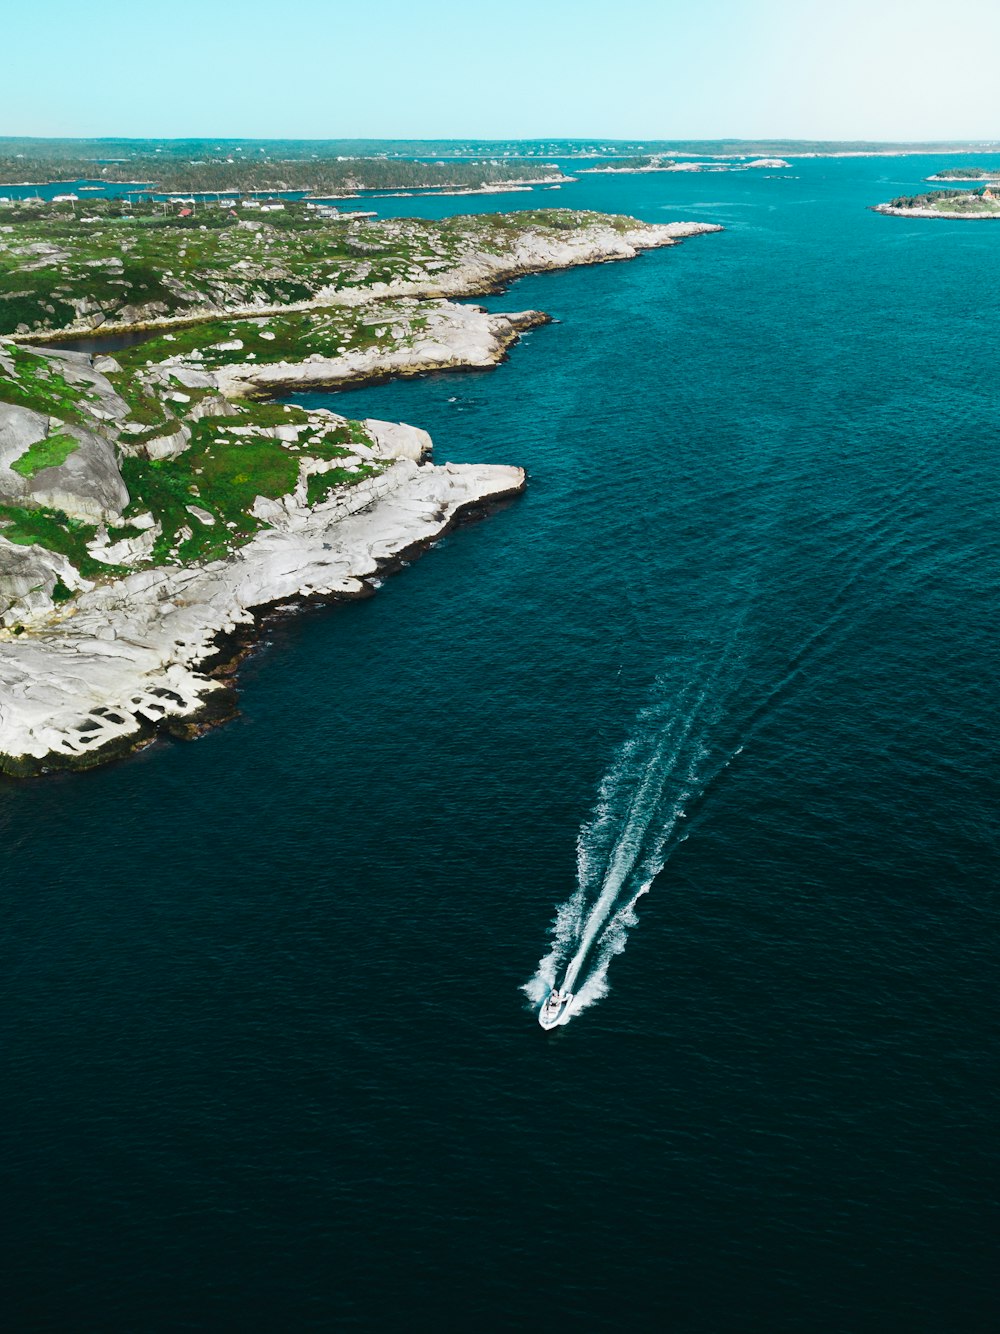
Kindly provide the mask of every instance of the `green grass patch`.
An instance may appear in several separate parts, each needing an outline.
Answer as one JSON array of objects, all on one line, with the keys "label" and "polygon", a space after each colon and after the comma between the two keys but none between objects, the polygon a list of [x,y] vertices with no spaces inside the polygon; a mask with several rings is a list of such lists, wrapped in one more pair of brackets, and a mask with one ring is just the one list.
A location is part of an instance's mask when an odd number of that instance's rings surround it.
[{"label": "green grass patch", "polygon": [[[217,559],[250,539],[263,525],[248,512],[258,495],[276,499],[293,490],[298,476],[298,462],[276,439],[227,437],[213,418],[195,424],[191,446],[176,459],[149,461],[127,458],[122,463],[122,473],[132,499],[126,518],[151,511],[164,527],[153,552],[153,563]],[[215,525],[204,525],[186,507],[195,505],[213,514]],[[191,537],[184,539],[180,535],[183,528],[191,529]]]},{"label": "green grass patch", "polygon": [[169,419],[166,411],[158,399],[141,385],[130,372],[110,372],[106,377],[119,395],[129,406],[129,420],[143,425],[158,426]]},{"label": "green grass patch", "polygon": [[382,468],[369,465],[363,465],[352,472],[342,468],[336,468],[321,474],[312,474],[307,481],[307,498],[309,506],[314,506],[327,500],[332,492],[349,485],[354,485],[368,477],[378,475]]},{"label": "green grass patch", "polygon": [[10,464],[11,470],[26,478],[31,478],[44,469],[61,465],[74,452],[79,448],[79,441],[74,437],[66,433],[56,433],[32,444],[26,452]]},{"label": "green grass patch", "polygon": [[264,428],[268,428],[280,425],[305,425],[309,420],[307,412],[297,405],[284,405],[274,402],[242,401],[237,407],[238,415],[215,418],[216,423],[222,425],[252,425]]},{"label": "green grass patch", "polygon": [[65,556],[86,578],[126,572],[121,568],[107,566],[91,557],[85,546],[96,535],[96,527],[68,517],[64,512],[41,507],[31,508],[0,504],[0,535],[18,545],[38,545]]},{"label": "green grass patch", "polygon": [[[320,308],[306,312],[292,312],[265,318],[219,320],[214,319],[171,330],[168,335],[160,335],[117,353],[117,360],[126,372],[142,371],[148,363],[158,364],[170,358],[190,358],[192,353],[201,354],[188,364],[207,370],[254,360],[258,364],[272,364],[283,361],[298,363],[314,353],[335,358],[342,347],[347,351],[366,350],[381,343],[388,345],[391,340],[387,332],[380,338],[376,330],[410,322],[414,313],[388,304],[373,317],[371,310],[343,307]],[[225,348],[234,341],[242,344],[241,348]],[[419,327],[426,327],[426,318],[420,318]],[[111,377],[118,388],[119,377]]]},{"label": "green grass patch", "polygon": [[58,363],[47,359],[43,355],[14,344],[5,344],[1,349],[5,357],[13,361],[14,371],[13,377],[0,366],[0,400],[78,424],[86,424],[91,421],[80,405],[86,401],[88,392],[85,386],[76,386],[69,383],[58,368]]},{"label": "green grass patch", "polygon": [[24,262],[25,257],[0,254],[0,334],[14,334],[22,324],[30,329],[45,328],[61,328],[75,320],[77,313],[65,298],[67,294],[55,291],[65,283],[56,269],[25,270],[13,266]]},{"label": "green grass patch", "polygon": [[[297,483],[300,459],[317,458],[332,461],[351,455],[353,443],[369,440],[360,423],[349,423],[312,434],[302,431],[302,442],[286,445],[270,437],[236,436],[230,429],[255,424],[250,419],[257,415],[284,424],[297,417],[307,423],[307,415],[296,407],[287,415],[279,404],[253,404],[245,413],[229,418],[206,418],[194,424],[190,447],[175,459],[153,461],[125,458],[121,471],[132,498],[125,520],[149,511],[160,521],[163,531],[151,555],[154,563],[203,561],[222,558],[251,539],[265,525],[249,513],[258,495],[275,500],[290,493]],[[334,486],[352,484],[382,470],[379,465],[365,466],[353,473],[341,468],[307,483],[310,504],[326,497]],[[211,513],[216,523],[207,526],[189,512],[192,505]],[[181,536],[184,529],[190,530],[190,537]]]}]

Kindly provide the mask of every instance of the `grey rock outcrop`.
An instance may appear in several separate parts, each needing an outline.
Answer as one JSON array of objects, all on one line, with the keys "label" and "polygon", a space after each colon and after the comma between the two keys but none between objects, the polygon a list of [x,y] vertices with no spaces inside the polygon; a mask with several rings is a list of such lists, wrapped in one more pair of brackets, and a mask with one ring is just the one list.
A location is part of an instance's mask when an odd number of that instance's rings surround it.
[{"label": "grey rock outcrop", "polygon": [[154,568],[83,591],[71,609],[29,622],[22,635],[0,634],[0,771],[29,772],[44,765],[85,764],[101,750],[134,744],[145,726],[198,713],[222,687],[198,667],[214,653],[216,637],[252,623],[252,608],[310,595],[359,596],[379,569],[432,542],[464,511],[522,490],[525,474],[518,468],[464,465],[422,466],[403,458],[387,471],[316,507],[269,502],[271,525],[232,558],[191,568]]},{"label": "grey rock outcrop", "polygon": [[405,423],[388,422],[375,419],[365,419],[364,424],[373,439],[377,456],[396,459],[407,458],[419,462],[431,456],[433,446],[431,438],[428,432]]},{"label": "grey rock outcrop", "polygon": [[[92,522],[117,518],[129,503],[129,495],[121,475],[113,447],[102,437],[81,427],[59,422],[19,406],[0,403],[0,498],[16,503],[26,502],[61,510],[72,517]],[[13,469],[13,464],[52,432],[54,428],[78,441],[77,446],[61,464],[40,470],[28,477]]]},{"label": "grey rock outcrop", "polygon": [[79,446],[61,464],[41,470],[28,480],[30,499],[36,504],[63,511],[72,517],[92,522],[116,521],[129,504],[130,496],[119,469],[114,449],[108,441],[94,433],[73,425],[62,425],[62,432],[79,440]]},{"label": "grey rock outcrop", "polygon": [[162,460],[176,458],[186,450],[191,440],[191,429],[179,421],[172,430],[151,438],[138,447],[138,452],[150,460]]},{"label": "grey rock outcrop", "polygon": [[38,546],[24,546],[13,543],[0,536],[0,624],[51,609],[54,604],[53,594],[60,583],[68,592],[91,588],[91,584],[81,578],[74,566],[65,557]]},{"label": "grey rock outcrop", "polygon": [[27,480],[11,469],[11,465],[34,445],[44,439],[49,432],[49,418],[32,410],[11,404],[0,403],[0,498],[16,500],[27,494],[28,486]]},{"label": "grey rock outcrop", "polygon": [[[90,354],[61,349],[46,349],[44,354],[47,361],[59,362],[59,371],[69,384],[85,389],[89,396],[85,405],[86,411],[98,420],[113,423],[125,420],[129,414],[129,405],[120,396],[101,372],[97,370]],[[121,369],[109,358],[114,369]]]}]

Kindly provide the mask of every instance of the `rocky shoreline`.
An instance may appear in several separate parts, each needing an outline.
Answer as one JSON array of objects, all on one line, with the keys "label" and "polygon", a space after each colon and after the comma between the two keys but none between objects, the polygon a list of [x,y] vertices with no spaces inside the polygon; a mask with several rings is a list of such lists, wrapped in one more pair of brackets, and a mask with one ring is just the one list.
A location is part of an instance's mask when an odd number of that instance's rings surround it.
[{"label": "rocky shoreline", "polygon": [[526,483],[522,469],[496,466],[420,464],[401,457],[383,477],[355,488],[349,499],[313,507],[294,505],[271,516],[271,526],[233,557],[195,569],[163,568],[140,572],[82,593],[69,611],[49,615],[43,632],[0,641],[0,772],[22,777],[58,769],[91,767],[145,744],[162,730],[188,736],[232,715],[232,700],[218,696],[227,687],[205,667],[218,657],[218,639],[252,627],[261,610],[302,598],[348,599],[367,595],[373,578],[431,544],[464,516],[519,493]]},{"label": "rocky shoreline", "polygon": [[956,175],[945,173],[936,173],[925,178],[927,182],[961,185],[980,184],[986,183],[993,184],[1000,184],[1000,175],[996,172],[983,172],[975,175]]},{"label": "rocky shoreline", "polygon": [[508,254],[497,255],[484,250],[469,254],[461,265],[440,275],[372,283],[362,288],[326,287],[308,301],[241,303],[194,303],[177,316],[144,318],[141,313],[127,320],[80,318],[61,327],[57,333],[40,331],[16,334],[17,341],[33,345],[78,337],[144,331],[168,330],[193,324],[223,314],[231,320],[318,309],[339,305],[356,306],[386,297],[411,297],[419,299],[456,298],[501,294],[519,277],[568,268],[633,259],[643,251],[672,246],[690,237],[722,231],[722,225],[696,222],[674,222],[663,224],[643,224],[623,232],[611,226],[594,226],[557,238],[527,233]]},{"label": "rocky shoreline", "polygon": [[[295,359],[256,360],[242,339],[181,349],[174,332],[157,339],[158,361],[147,356],[126,373],[113,359],[68,352],[21,352],[0,341],[0,373],[31,375],[40,392],[65,394],[64,421],[0,400],[0,503],[58,506],[68,525],[90,523],[89,564],[69,561],[59,548],[8,540],[0,526],[0,773],[23,778],[59,769],[86,769],[147,745],[162,733],[191,738],[233,716],[232,644],[244,651],[269,609],[368,596],[377,580],[463,519],[487,511],[525,488],[525,474],[519,466],[432,465],[430,437],[416,427],[386,422],[351,423],[333,413],[265,406],[257,415],[239,405],[294,389],[332,387],[430,371],[496,365],[520,334],[550,319],[538,310],[499,315],[446,299],[498,289],[523,274],[619,260],[720,227],[693,223],[632,226],[588,225],[558,236],[525,233],[502,255],[477,252],[447,274],[324,293],[317,300],[278,308],[278,314],[350,307],[386,338]],[[241,533],[202,474],[257,448],[269,468],[292,469],[292,482],[256,494]],[[155,470],[188,468],[176,536],[126,490],[114,456]],[[246,311],[263,357],[281,335],[267,331],[260,306]],[[136,401],[159,404],[167,420],[151,427],[130,420]],[[155,326],[177,331],[193,324],[188,313]],[[38,467],[25,466],[33,450],[42,450]],[[243,312],[225,310],[227,323]]]},{"label": "rocky shoreline", "polygon": [[971,221],[969,220],[995,220],[1000,219],[1000,212],[964,212],[940,210],[928,208],[920,208],[908,209],[894,207],[888,204],[881,204],[872,207],[872,211],[883,215],[907,218],[920,218]]},{"label": "rocky shoreline", "polygon": [[313,355],[309,361],[294,363],[284,361],[270,364],[244,363],[214,371],[213,378],[221,392],[228,397],[252,394],[271,397],[306,389],[339,388],[446,370],[481,369],[497,365],[506,356],[508,348],[526,331],[550,323],[552,318],[539,310],[507,314],[491,314],[479,306],[462,306],[444,300],[425,315],[428,325],[414,345],[386,350],[368,350],[333,356]]},{"label": "rocky shoreline", "polygon": [[765,168],[773,169],[790,167],[789,162],[779,158],[739,162],[728,161],[721,158],[702,162],[654,162],[639,166],[607,166],[584,168],[579,169],[579,174],[633,175],[656,173],[688,173],[729,172]]}]

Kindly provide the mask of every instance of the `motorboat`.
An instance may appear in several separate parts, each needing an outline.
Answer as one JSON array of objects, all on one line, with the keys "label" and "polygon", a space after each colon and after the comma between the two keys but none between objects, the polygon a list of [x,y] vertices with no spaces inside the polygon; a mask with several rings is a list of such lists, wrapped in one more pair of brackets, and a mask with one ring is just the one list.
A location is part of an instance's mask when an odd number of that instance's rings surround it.
[{"label": "motorboat", "polygon": [[573,994],[568,991],[561,991],[557,987],[552,989],[539,1011],[539,1022],[542,1028],[548,1030],[566,1021],[570,1005],[574,999]]}]

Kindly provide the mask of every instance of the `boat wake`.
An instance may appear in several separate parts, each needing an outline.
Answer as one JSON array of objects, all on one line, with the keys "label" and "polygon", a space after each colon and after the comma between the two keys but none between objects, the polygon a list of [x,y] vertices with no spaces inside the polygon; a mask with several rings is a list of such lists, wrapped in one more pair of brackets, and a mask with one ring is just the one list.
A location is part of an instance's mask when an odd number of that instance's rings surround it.
[{"label": "boat wake", "polygon": [[552,943],[533,978],[522,987],[533,1006],[541,1005],[555,988],[573,997],[557,1019],[562,1025],[608,993],[607,975],[612,959],[624,949],[630,929],[637,924],[636,904],[665,865],[673,848],[684,839],[683,823],[690,807],[735,752],[722,749],[714,738],[738,673],[732,649],[714,667],[696,672],[693,680],[678,692],[664,677],[655,682],[650,703],[638,713],[631,737],[622,745],[601,785],[592,818],[580,831],[577,848],[577,889],[558,909],[552,928]]},{"label": "boat wake", "polygon": [[655,681],[649,704],[638,713],[630,738],[621,745],[600,787],[594,812],[577,837],[577,889],[558,909],[552,925],[552,944],[533,977],[521,987],[534,1008],[556,995],[543,1027],[563,1025],[607,993],[609,964],[625,947],[630,930],[637,924],[636,906],[685,836],[684,821],[705,790],[803,682],[878,610],[881,586],[889,572],[895,581],[921,578],[929,568],[944,568],[954,555],[934,542],[920,541],[912,531],[926,501],[926,477],[918,470],[908,492],[876,498],[875,517],[846,549],[842,576],[819,613],[796,642],[764,659],[756,644],[757,668],[749,664],[742,632],[755,601],[750,598],[724,650],[690,670],[685,685],[677,687],[677,665]]}]

